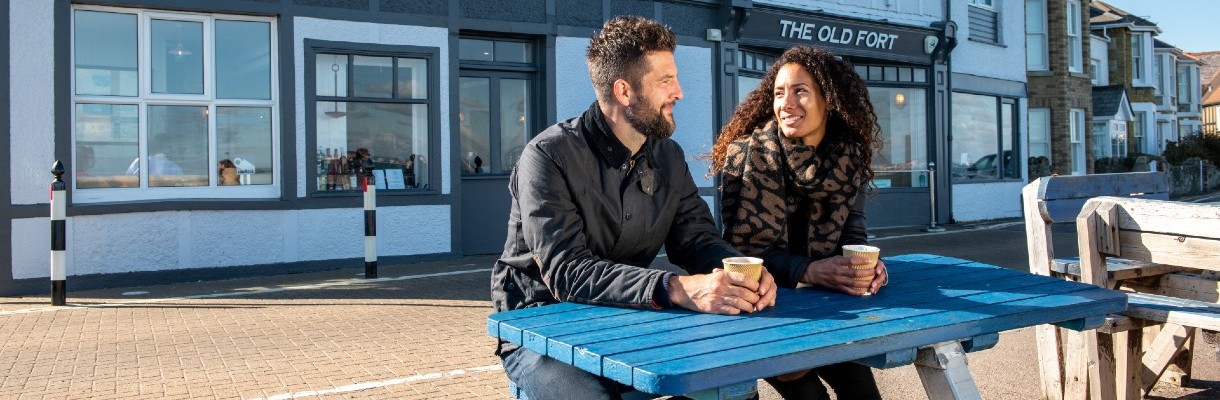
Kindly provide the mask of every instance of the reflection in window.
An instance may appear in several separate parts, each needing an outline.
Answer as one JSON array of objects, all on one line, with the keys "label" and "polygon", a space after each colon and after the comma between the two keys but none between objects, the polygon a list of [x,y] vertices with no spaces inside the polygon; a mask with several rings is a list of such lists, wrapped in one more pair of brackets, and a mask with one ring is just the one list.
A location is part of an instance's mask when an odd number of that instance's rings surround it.
[{"label": "reflection in window", "polygon": [[316,111],[313,189],[319,192],[360,190],[359,177],[365,173],[366,160],[372,167],[371,173],[378,188],[398,190],[430,187],[430,113],[428,79],[428,59],[416,57],[397,57],[393,55],[352,55],[332,53],[317,53],[314,60]]},{"label": "reflection in window", "polygon": [[[272,41],[276,37],[273,18],[171,12],[77,6],[73,8],[73,119],[74,201],[81,203],[182,198],[205,198],[279,197],[276,174],[275,105]],[[241,184],[257,186],[201,191],[195,188],[225,186],[223,164],[236,161],[243,171],[252,171]],[[136,82],[147,82],[150,86],[142,91]]]},{"label": "reflection in window", "polygon": [[137,21],[135,14],[114,13],[78,10],[74,13],[75,71],[76,93],[83,95],[138,96]]},{"label": "reflection in window", "polygon": [[106,188],[139,187],[139,177],[127,174],[128,167],[139,156],[138,109],[136,105],[86,104],[76,104],[74,129],[75,137],[76,188]]},{"label": "reflection in window", "polygon": [[879,138],[882,142],[882,148],[873,154],[872,165],[875,174],[874,182],[878,188],[919,187],[927,187],[927,107],[926,90],[918,88],[903,88],[869,87],[869,93],[881,130]]},{"label": "reflection in window", "polygon": [[[1002,102],[998,97],[953,92],[952,138],[950,154],[950,170],[954,182],[1016,178],[1018,174],[1013,166],[1018,165],[1012,145],[1012,103]],[[1005,109],[1001,113],[1001,103]]]},{"label": "reflection in window", "polygon": [[151,45],[149,57],[151,58],[152,92],[157,93],[188,94],[203,94],[203,23],[191,21],[159,20],[153,19],[151,23]]},{"label": "reflection in window", "polygon": [[486,162],[485,158],[490,152],[490,78],[461,77],[461,102],[459,116],[462,150],[461,165],[463,174],[473,174],[486,172]]},{"label": "reflection in window", "polygon": [[459,44],[459,57],[462,63],[459,80],[459,104],[458,117],[460,137],[460,155],[458,160],[463,176],[490,175],[503,175],[511,172],[519,159],[533,130],[537,101],[532,94],[536,69],[533,63],[533,42],[509,39],[461,38]]}]

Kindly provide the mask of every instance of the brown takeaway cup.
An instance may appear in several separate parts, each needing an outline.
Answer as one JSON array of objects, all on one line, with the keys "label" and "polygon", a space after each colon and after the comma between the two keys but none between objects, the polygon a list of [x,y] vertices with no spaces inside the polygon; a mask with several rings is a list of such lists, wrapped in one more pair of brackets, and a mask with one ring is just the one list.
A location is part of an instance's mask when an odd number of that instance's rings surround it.
[{"label": "brown takeaway cup", "polygon": [[730,257],[722,260],[724,270],[741,273],[752,279],[757,281],[761,279],[761,274],[763,266],[763,259],[752,257]]},{"label": "brown takeaway cup", "polygon": [[[871,261],[869,263],[852,265],[852,269],[874,271],[879,255],[879,248],[873,246],[863,245],[845,245],[843,248],[843,255],[849,257],[856,257],[867,258]],[[871,281],[875,276],[871,274],[865,277],[858,277],[857,280],[862,281]]]}]

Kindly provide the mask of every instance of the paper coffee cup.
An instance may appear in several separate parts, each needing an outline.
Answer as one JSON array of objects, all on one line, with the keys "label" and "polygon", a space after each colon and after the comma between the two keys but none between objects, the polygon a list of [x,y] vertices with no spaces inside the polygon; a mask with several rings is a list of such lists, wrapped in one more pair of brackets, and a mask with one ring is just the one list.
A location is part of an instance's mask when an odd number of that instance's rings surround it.
[{"label": "paper coffee cup", "polygon": [[[843,248],[843,255],[849,257],[854,257],[867,258],[871,261],[865,264],[858,264],[852,265],[852,269],[874,271],[879,255],[879,248],[873,246],[863,245],[845,245]],[[862,281],[871,281],[875,275],[870,274],[866,277],[858,277],[857,280]]]},{"label": "paper coffee cup", "polygon": [[763,259],[752,257],[730,257],[722,260],[724,270],[728,271],[741,273],[752,279],[757,281],[761,279],[761,274],[763,267]]}]

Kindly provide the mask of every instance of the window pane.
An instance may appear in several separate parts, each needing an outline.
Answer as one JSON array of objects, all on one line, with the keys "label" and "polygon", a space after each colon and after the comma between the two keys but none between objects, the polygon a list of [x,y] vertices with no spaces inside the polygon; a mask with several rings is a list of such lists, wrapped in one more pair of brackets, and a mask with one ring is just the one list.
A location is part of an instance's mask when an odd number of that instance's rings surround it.
[{"label": "window pane", "polygon": [[428,99],[428,94],[427,66],[425,59],[403,58],[398,58],[398,97],[410,99]]},{"label": "window pane", "polygon": [[137,38],[136,15],[87,11],[76,11],[74,31],[76,94],[88,95],[138,96],[137,63]]},{"label": "window pane", "polygon": [[148,161],[143,160],[134,168],[148,168],[149,187],[176,186],[207,186],[209,182],[208,137],[208,108],[204,106],[148,106]]},{"label": "window pane", "polygon": [[1002,150],[1003,159],[1001,160],[1002,174],[1002,178],[1019,178],[1017,173],[1019,158],[1014,156],[1013,144],[1014,130],[1013,121],[1015,104],[1011,103],[1003,103],[1001,106],[1001,139],[1000,143]]},{"label": "window pane", "polygon": [[468,174],[488,172],[487,157],[490,153],[490,80],[486,78],[462,77],[460,81],[460,105],[459,118],[461,137],[461,155],[462,172]]},{"label": "window pane", "polygon": [[[427,188],[429,161],[425,155],[428,151],[428,106],[423,104],[366,103],[354,102],[338,103],[318,102],[317,125],[317,143],[319,155],[316,166],[318,190],[359,190],[350,184],[350,167],[338,161],[346,162],[345,158],[357,154],[366,155],[374,162],[374,169],[382,171],[378,176],[402,174],[405,187]],[[342,116],[334,117],[325,114],[333,107],[347,112]],[[332,182],[338,183],[328,189],[327,174],[340,174]],[[344,182],[348,182],[347,188],[342,187]],[[386,188],[379,182],[379,188]]]},{"label": "window pane", "polygon": [[493,42],[488,40],[468,39],[460,39],[459,46],[459,58],[462,60],[485,61],[494,61]]},{"label": "window pane", "polygon": [[500,83],[500,150],[501,154],[497,168],[498,172],[510,172],[523,152],[527,137],[527,127],[531,126],[531,111],[529,107],[529,80],[503,79]]},{"label": "window pane", "polygon": [[953,139],[951,143],[951,169],[954,180],[987,179],[994,179],[998,177],[998,168],[997,155],[999,132],[996,97],[961,93],[953,93],[953,114],[952,118],[953,130]]},{"label": "window pane", "polygon": [[913,68],[913,77],[915,82],[919,83],[923,83],[927,82],[927,69],[923,68]]},{"label": "window pane", "polygon": [[530,47],[527,43],[506,41],[496,41],[494,46],[495,60],[503,62],[510,62],[527,63],[531,61]]},{"label": "window pane", "polygon": [[271,99],[270,81],[271,67],[270,24],[265,22],[216,20],[215,25],[215,53],[216,89],[218,98],[253,99]]},{"label": "window pane", "polygon": [[272,116],[270,108],[260,107],[217,107],[216,127],[216,147],[215,153],[218,160],[218,185],[263,185],[273,183],[274,167],[272,153]]},{"label": "window pane", "polygon": [[189,94],[203,94],[203,26],[202,22],[163,20],[151,20],[151,48],[150,52],[152,81],[152,91],[156,93]]},{"label": "window pane", "polygon": [[320,54],[316,55],[315,68],[316,80],[315,78],[316,95],[321,96],[335,96],[342,97],[347,96],[347,76],[348,60],[346,55]]},{"label": "window pane", "polygon": [[882,148],[874,153],[872,164],[875,174],[874,181],[879,188],[916,187],[927,187],[927,111],[926,91],[922,89],[869,87],[869,93],[881,131],[879,138],[883,143]]},{"label": "window pane", "polygon": [[139,187],[139,177],[127,174],[128,168],[138,157],[138,105],[77,104],[75,108],[75,124],[74,128],[75,152],[76,187],[80,189],[95,188]]},{"label": "window pane", "polygon": [[381,98],[392,98],[393,66],[393,59],[389,57],[353,56],[353,96],[358,97]]}]

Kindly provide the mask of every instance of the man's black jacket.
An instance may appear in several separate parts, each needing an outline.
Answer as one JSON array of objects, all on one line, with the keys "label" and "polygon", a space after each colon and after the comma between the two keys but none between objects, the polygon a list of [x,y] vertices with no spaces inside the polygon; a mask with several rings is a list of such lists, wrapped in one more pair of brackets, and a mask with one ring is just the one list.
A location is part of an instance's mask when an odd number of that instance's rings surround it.
[{"label": "man's black jacket", "polygon": [[637,308],[656,308],[668,305],[662,287],[666,272],[647,268],[664,244],[670,261],[692,274],[707,273],[720,265],[723,258],[740,254],[719,237],[706,202],[699,196],[680,146],[671,139],[649,139],[634,157],[609,129],[596,103],[580,116],[549,127],[529,142],[512,174],[509,185],[512,201],[508,225],[508,237],[501,258],[495,263],[491,279],[491,296],[496,312],[561,302],[575,302]]}]

